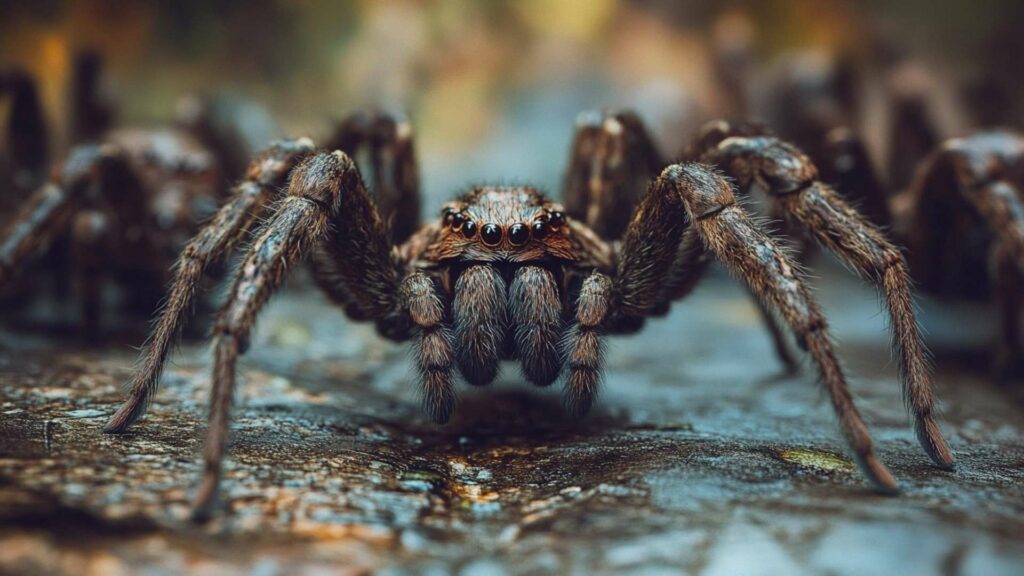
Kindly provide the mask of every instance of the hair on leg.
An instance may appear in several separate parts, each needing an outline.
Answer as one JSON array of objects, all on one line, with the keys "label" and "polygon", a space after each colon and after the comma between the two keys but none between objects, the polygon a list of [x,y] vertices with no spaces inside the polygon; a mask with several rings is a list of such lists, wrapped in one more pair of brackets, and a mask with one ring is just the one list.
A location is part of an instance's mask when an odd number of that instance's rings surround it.
[{"label": "hair on leg", "polygon": [[778,312],[813,358],[818,366],[821,379],[830,397],[842,430],[861,468],[879,491],[890,493],[897,490],[896,480],[876,456],[870,435],[854,403],[842,371],[832,348],[824,317],[806,289],[794,266],[785,254],[747,215],[736,203],[732,189],[723,178],[706,167],[695,164],[671,165],[652,186],[651,193],[679,197],[685,204],[686,213],[710,249],[732,272],[745,281],[756,294]]},{"label": "hair on leg", "polygon": [[312,153],[314,145],[307,138],[276,143],[256,157],[250,164],[245,179],[235,187],[231,196],[211,220],[185,247],[175,266],[175,277],[140,360],[127,387],[127,399],[103,429],[108,433],[123,432],[143,415],[158,386],[163,369],[203,275],[208,268],[225,258],[237,244],[249,234],[300,159]]},{"label": "hair on leg", "polygon": [[647,181],[655,175],[663,164],[660,153],[639,117],[629,111],[611,112],[589,111],[579,115],[570,156],[570,163],[563,194],[567,214],[584,223],[604,239],[618,238],[625,230],[632,212],[644,191]]},{"label": "hair on leg", "polygon": [[930,362],[915,316],[908,267],[902,254],[879,229],[865,219],[829,187],[818,181],[816,169],[809,159],[793,146],[772,138],[728,138],[707,154],[745,187],[754,181],[765,188],[788,219],[798,224],[821,245],[828,249],[857,274],[873,283],[884,296],[891,321],[892,345],[899,367],[904,396],[913,418],[919,441],[930,458],[942,468],[953,467],[953,457],[935,419]]},{"label": "hair on leg", "polygon": [[585,279],[581,288],[576,307],[576,321],[566,334],[563,342],[564,352],[569,371],[563,393],[564,402],[569,413],[578,417],[586,414],[591,408],[599,389],[603,367],[604,348],[601,336],[602,327],[608,317],[611,306],[613,283],[609,277],[595,272]]},{"label": "hair on leg", "polygon": [[301,162],[291,174],[287,195],[267,224],[263,226],[240,268],[226,301],[219,314],[215,327],[215,359],[202,482],[193,502],[193,517],[198,520],[205,519],[210,513],[217,491],[228,432],[230,412],[236,379],[236,361],[247,348],[251,330],[259,312],[284,279],[288,270],[308,254],[312,245],[323,238],[332,217],[341,209],[343,196],[365,194],[355,164],[341,152],[317,154]]},{"label": "hair on leg", "polygon": [[454,339],[451,329],[445,322],[445,307],[433,280],[423,273],[412,273],[402,282],[400,297],[403,307],[419,330],[415,346],[415,358],[422,379],[423,406],[428,415],[437,423],[444,423],[449,420],[457,401],[453,377],[453,370],[455,362]]}]

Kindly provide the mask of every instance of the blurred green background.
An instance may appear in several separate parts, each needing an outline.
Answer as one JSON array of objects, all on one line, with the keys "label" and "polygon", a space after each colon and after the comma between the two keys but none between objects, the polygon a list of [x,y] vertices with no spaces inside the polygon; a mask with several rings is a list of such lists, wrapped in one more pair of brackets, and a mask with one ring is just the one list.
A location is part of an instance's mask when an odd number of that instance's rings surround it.
[{"label": "blurred green background", "polygon": [[703,120],[732,112],[712,70],[712,44],[717,34],[752,39],[761,65],[797,51],[815,50],[823,54],[870,54],[885,46],[911,55],[929,67],[958,97],[981,91],[983,104],[990,89],[1012,95],[991,102],[1018,102],[1022,80],[1012,67],[1024,48],[1024,3],[1012,0],[971,2],[794,0],[759,2],[571,0],[523,0],[515,2],[452,0],[319,2],[310,0],[127,2],[107,0],[5,2],[0,27],[0,66],[18,65],[38,77],[57,148],[66,136],[68,74],[76,50],[96,49],[106,59],[105,88],[117,104],[119,123],[157,123],[170,118],[181,95],[196,92],[239,95],[265,106],[288,134],[326,135],[331,120],[359,107],[378,106],[406,111],[417,129],[429,209],[437,206],[455,188],[474,181],[529,181],[551,189],[559,186],[575,115],[584,108],[630,106],[640,110],[668,151],[679,147]]}]

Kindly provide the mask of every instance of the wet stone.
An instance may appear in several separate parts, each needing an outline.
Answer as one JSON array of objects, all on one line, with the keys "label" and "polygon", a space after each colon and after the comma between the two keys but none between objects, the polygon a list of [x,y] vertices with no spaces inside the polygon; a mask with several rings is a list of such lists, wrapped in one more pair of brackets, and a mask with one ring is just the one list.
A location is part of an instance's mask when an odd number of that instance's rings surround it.
[{"label": "wet stone", "polygon": [[[807,364],[800,375],[785,378],[745,291],[719,276],[636,336],[611,339],[603,393],[592,415],[576,421],[563,414],[558,385],[542,390],[522,382],[517,365],[505,365],[495,386],[460,389],[460,405],[450,425],[436,426],[422,415],[407,350],[374,337],[372,328],[348,322],[319,296],[294,288],[272,301],[241,364],[230,459],[225,465],[221,514],[204,527],[187,523],[188,504],[199,471],[211,358],[207,343],[187,342],[171,365],[146,419],[122,437],[101,434],[133,366],[132,340],[90,349],[71,340],[0,330],[0,573],[41,571],[55,573],[201,570],[212,573],[272,574],[339,570],[391,574],[643,573],[648,574],[1018,574],[1024,562],[1024,412],[1020,382],[997,387],[984,378],[991,325],[974,325],[991,311],[923,301],[925,325],[935,345],[944,430],[959,460],[956,472],[937,471],[917,445],[905,414],[876,298],[871,291],[829,269],[816,281],[852,385],[882,457],[902,483],[900,497],[874,496],[844,449],[829,408]],[[954,320],[972,317],[971,330]]]}]

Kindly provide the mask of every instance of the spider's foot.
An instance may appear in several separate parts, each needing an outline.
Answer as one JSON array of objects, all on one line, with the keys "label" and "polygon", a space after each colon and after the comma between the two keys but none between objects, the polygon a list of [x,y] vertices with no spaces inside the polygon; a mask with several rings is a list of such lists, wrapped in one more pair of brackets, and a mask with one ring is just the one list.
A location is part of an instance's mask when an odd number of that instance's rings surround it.
[{"label": "spider's foot", "polygon": [[946,470],[952,470],[955,468],[954,457],[937,424],[932,418],[926,418],[918,421],[915,427],[919,442],[932,461],[940,468]]},{"label": "spider's foot", "polygon": [[204,523],[210,520],[216,507],[218,499],[219,474],[213,471],[207,470],[204,475],[191,506],[191,510],[189,520],[195,523]]}]

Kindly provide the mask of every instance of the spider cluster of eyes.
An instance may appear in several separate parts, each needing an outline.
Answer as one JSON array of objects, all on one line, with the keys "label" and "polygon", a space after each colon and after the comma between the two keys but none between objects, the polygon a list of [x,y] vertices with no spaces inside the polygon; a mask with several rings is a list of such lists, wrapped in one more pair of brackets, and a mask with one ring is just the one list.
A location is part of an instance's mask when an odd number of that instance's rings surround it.
[{"label": "spider cluster of eyes", "polygon": [[517,223],[510,226],[506,229],[496,223],[486,223],[480,226],[463,211],[459,211],[453,208],[446,208],[443,213],[443,223],[455,232],[461,232],[466,239],[472,239],[479,233],[483,243],[488,246],[498,246],[507,235],[508,242],[514,246],[523,246],[533,239],[541,240],[547,236],[549,232],[557,232],[565,222],[565,215],[559,211],[541,213],[528,225],[524,223]]}]

